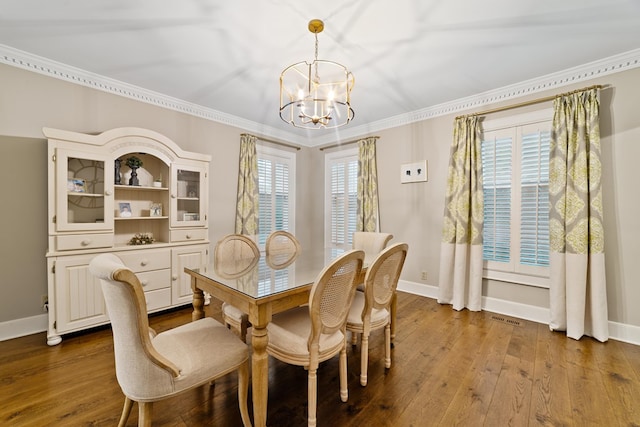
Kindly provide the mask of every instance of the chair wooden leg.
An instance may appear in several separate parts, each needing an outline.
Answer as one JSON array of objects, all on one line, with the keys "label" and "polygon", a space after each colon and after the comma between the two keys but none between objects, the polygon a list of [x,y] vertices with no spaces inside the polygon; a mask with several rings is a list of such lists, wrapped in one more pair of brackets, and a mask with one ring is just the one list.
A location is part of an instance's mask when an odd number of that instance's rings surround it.
[{"label": "chair wooden leg", "polygon": [[342,349],[340,353],[339,360],[339,366],[340,388],[340,395],[342,402],[347,402],[348,398],[348,389],[347,366],[346,341],[345,339],[345,344]]},{"label": "chair wooden leg", "polygon": [[357,345],[358,333],[353,331],[351,331],[351,342],[352,346],[353,346]]},{"label": "chair wooden leg", "polygon": [[247,361],[240,366],[238,370],[238,394],[239,406],[242,420],[245,427],[251,427],[251,421],[249,416],[248,405],[248,397],[249,375],[249,364],[250,362],[248,358]]},{"label": "chair wooden leg", "polygon": [[363,333],[361,340],[361,365],[360,382],[362,386],[366,386],[368,382],[368,349],[369,333]]},{"label": "chair wooden leg", "polygon": [[152,423],[151,423],[153,403],[151,402],[138,402],[139,412],[138,427],[151,427]]},{"label": "chair wooden leg", "polygon": [[388,368],[387,369],[391,367],[391,327],[389,323],[385,328],[385,368]]},{"label": "chair wooden leg", "polygon": [[243,316],[240,322],[239,330],[239,334],[242,341],[246,342],[247,331],[248,327],[248,318],[247,316]]},{"label": "chair wooden leg", "polygon": [[118,427],[123,427],[125,426],[130,414],[133,405],[133,401],[127,397],[125,397],[125,400],[120,420],[119,419]]},{"label": "chair wooden leg", "polygon": [[308,427],[315,427],[317,424],[317,420],[316,416],[317,410],[317,366],[315,369],[309,368],[308,371]]}]

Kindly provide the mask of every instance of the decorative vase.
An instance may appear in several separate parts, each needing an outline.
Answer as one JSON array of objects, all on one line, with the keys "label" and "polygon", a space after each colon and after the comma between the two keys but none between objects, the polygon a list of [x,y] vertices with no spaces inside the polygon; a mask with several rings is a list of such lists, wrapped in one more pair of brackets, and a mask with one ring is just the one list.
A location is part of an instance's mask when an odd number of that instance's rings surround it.
[{"label": "decorative vase", "polygon": [[117,185],[121,184],[120,167],[121,169],[121,160],[117,158],[114,162],[114,184]]},{"label": "decorative vase", "polygon": [[137,167],[131,167],[131,175],[129,181],[129,185],[132,186],[139,186],[139,182],[137,176],[137,171],[136,173]]}]

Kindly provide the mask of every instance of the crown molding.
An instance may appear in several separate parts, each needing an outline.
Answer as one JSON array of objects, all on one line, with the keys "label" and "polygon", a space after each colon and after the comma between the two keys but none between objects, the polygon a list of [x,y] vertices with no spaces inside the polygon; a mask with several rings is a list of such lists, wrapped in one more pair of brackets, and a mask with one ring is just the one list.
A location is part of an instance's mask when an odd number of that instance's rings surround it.
[{"label": "crown molding", "polygon": [[[540,77],[474,95],[381,120],[364,125],[349,128],[341,132],[340,137],[345,140],[372,133],[450,114],[458,114],[496,103],[515,99],[553,89],[559,89],[573,84],[640,67],[640,48],[627,52]],[[314,145],[320,145],[335,142],[335,136],[330,135],[314,139]]]},{"label": "crown molding", "polygon": [[[510,100],[604,76],[640,67],[640,48],[537,78],[407,113],[363,125],[341,128],[339,134],[335,132],[312,138],[302,138],[298,135],[188,102],[61,63],[0,44],[0,63],[20,68],[66,81],[186,114],[235,127],[262,136],[311,147],[352,139],[364,135],[450,114],[456,114],[499,102]],[[301,144],[301,139],[307,142]]]}]

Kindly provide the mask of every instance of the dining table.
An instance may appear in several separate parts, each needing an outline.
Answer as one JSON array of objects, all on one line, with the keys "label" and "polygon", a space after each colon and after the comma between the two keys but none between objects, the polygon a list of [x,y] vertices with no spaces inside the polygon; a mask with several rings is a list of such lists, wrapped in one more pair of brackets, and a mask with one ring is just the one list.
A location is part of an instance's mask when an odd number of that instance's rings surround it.
[{"label": "dining table", "polygon": [[[271,254],[249,259],[243,258],[215,262],[196,268],[184,268],[185,273],[191,276],[191,285],[193,293],[193,308],[192,319],[196,320],[204,317],[204,293],[232,305],[247,314],[251,326],[251,351],[253,412],[255,426],[266,426],[269,376],[267,347],[268,343],[267,327],[273,315],[308,303],[311,287],[324,268],[345,251],[340,249],[320,249],[318,250],[304,250],[295,254]],[[366,269],[366,263],[360,275],[357,279],[358,283],[363,282]],[[395,303],[392,312],[392,328],[395,311]]]}]

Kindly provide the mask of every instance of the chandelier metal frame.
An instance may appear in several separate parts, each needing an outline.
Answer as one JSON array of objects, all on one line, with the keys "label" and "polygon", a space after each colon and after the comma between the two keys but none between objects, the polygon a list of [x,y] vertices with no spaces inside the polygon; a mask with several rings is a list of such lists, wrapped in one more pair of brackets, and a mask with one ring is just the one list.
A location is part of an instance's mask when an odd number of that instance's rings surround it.
[{"label": "chandelier metal frame", "polygon": [[354,117],[354,111],[351,105],[351,93],[355,80],[353,74],[343,65],[333,61],[318,60],[318,34],[324,30],[324,22],[318,19],[309,21],[308,28],[315,36],[315,52],[314,61],[310,63],[304,61],[291,65],[283,70],[280,76],[280,116],[282,120],[298,128],[315,129],[328,129],[340,127],[350,122]]}]

